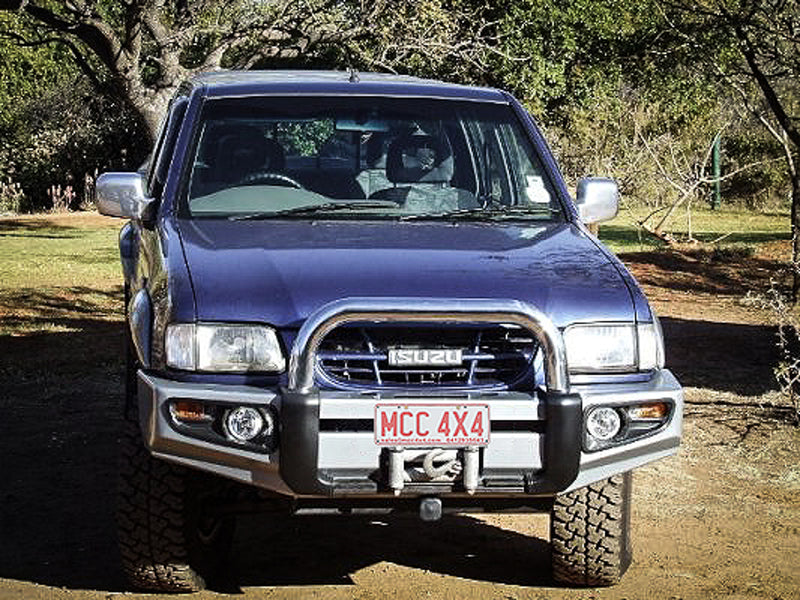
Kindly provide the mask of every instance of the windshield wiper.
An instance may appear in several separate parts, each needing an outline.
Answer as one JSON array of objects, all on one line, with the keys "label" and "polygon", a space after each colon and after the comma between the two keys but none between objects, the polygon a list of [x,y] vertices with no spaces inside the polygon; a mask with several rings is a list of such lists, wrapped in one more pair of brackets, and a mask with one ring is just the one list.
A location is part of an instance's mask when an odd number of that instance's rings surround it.
[{"label": "windshield wiper", "polygon": [[228,216],[229,220],[236,221],[267,219],[285,216],[294,215],[312,214],[322,212],[330,212],[342,210],[379,208],[398,208],[397,202],[389,201],[361,200],[363,201],[333,202],[329,202],[312,205],[307,205],[273,211],[268,211]]},{"label": "windshield wiper", "polygon": [[482,218],[493,220],[509,219],[523,217],[540,217],[546,215],[560,214],[560,210],[545,206],[522,205],[524,206],[481,207],[433,213],[421,213],[401,216],[399,220],[440,220]]}]

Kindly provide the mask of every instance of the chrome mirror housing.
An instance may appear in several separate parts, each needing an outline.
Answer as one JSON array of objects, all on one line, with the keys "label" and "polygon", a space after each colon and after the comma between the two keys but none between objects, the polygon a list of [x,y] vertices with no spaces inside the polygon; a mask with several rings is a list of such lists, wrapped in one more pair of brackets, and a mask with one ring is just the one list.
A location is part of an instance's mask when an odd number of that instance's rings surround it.
[{"label": "chrome mirror housing", "polygon": [[619,206],[619,194],[618,187],[615,181],[609,178],[587,177],[580,180],[577,187],[576,205],[582,222],[588,225],[613,219],[617,214]]},{"label": "chrome mirror housing", "polygon": [[95,201],[98,211],[102,214],[109,216],[127,218],[141,221],[150,219],[155,205],[154,199],[146,197],[145,190],[145,178],[141,173],[119,172],[103,173],[97,180],[95,190]]}]

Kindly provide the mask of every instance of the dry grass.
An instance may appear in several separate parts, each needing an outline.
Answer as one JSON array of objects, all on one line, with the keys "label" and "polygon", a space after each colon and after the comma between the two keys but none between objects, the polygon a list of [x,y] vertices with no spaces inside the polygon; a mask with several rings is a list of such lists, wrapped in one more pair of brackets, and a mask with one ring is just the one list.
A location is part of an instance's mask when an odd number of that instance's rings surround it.
[{"label": "dry grass", "polygon": [[[706,208],[695,208],[689,213],[678,213],[667,225],[665,230],[678,240],[692,239],[702,244],[708,244],[716,241],[716,246],[727,247],[737,247],[757,245],[769,242],[791,239],[789,211],[782,212],[761,213],[740,208],[724,207],[716,212]],[[663,243],[657,240],[638,227],[637,223],[646,217],[652,210],[644,207],[622,209],[616,219],[600,226],[600,237],[614,252],[647,251],[662,247]]]},{"label": "dry grass", "polygon": [[0,335],[27,335],[39,332],[77,331],[89,320],[119,320],[121,275],[115,241],[121,221],[87,213],[24,216],[0,219]]}]

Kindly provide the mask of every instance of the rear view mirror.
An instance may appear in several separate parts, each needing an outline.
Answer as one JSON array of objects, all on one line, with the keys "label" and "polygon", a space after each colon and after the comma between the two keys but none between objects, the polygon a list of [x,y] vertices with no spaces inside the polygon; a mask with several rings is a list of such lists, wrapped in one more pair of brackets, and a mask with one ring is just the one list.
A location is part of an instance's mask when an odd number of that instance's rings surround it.
[{"label": "rear view mirror", "polygon": [[619,204],[619,196],[618,187],[615,181],[609,178],[587,177],[580,180],[577,187],[577,194],[576,203],[582,222],[588,225],[613,219],[617,215]]},{"label": "rear view mirror", "polygon": [[148,198],[145,194],[145,177],[140,173],[116,172],[102,174],[97,180],[95,191],[95,200],[98,211],[103,215],[133,219],[142,221],[150,219],[155,205],[153,198]]},{"label": "rear view mirror", "polygon": [[335,129],[339,131],[374,132],[387,132],[390,130],[389,125],[385,120],[366,118],[362,119],[356,118],[351,119],[345,118],[338,118],[335,123]]}]

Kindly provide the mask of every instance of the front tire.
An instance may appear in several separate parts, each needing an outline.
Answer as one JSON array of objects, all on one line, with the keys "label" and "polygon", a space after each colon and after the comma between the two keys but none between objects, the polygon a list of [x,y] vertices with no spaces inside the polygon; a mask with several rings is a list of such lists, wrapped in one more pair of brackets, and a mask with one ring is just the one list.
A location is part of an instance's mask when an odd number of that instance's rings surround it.
[{"label": "front tire", "polygon": [[119,477],[117,508],[117,533],[124,573],[131,584],[140,590],[170,592],[192,592],[205,589],[208,582],[222,576],[222,568],[229,553],[235,525],[234,517],[215,517],[210,510],[220,498],[223,487],[218,479],[152,458],[143,446],[136,423],[126,422]]},{"label": "front tire", "polygon": [[551,514],[551,545],[553,578],[557,582],[569,585],[592,587],[610,586],[618,583],[631,562],[630,525],[632,473],[624,473],[556,497]]},{"label": "front tire", "polygon": [[118,539],[123,570],[130,584],[139,590],[168,592],[192,592],[205,589],[208,582],[220,577],[231,547],[235,524],[234,516],[220,517],[217,510],[227,499],[229,486],[219,478],[153,458],[144,445],[139,428],[136,392],[136,371],[135,352],[129,345],[123,429],[118,479],[116,517]]}]

